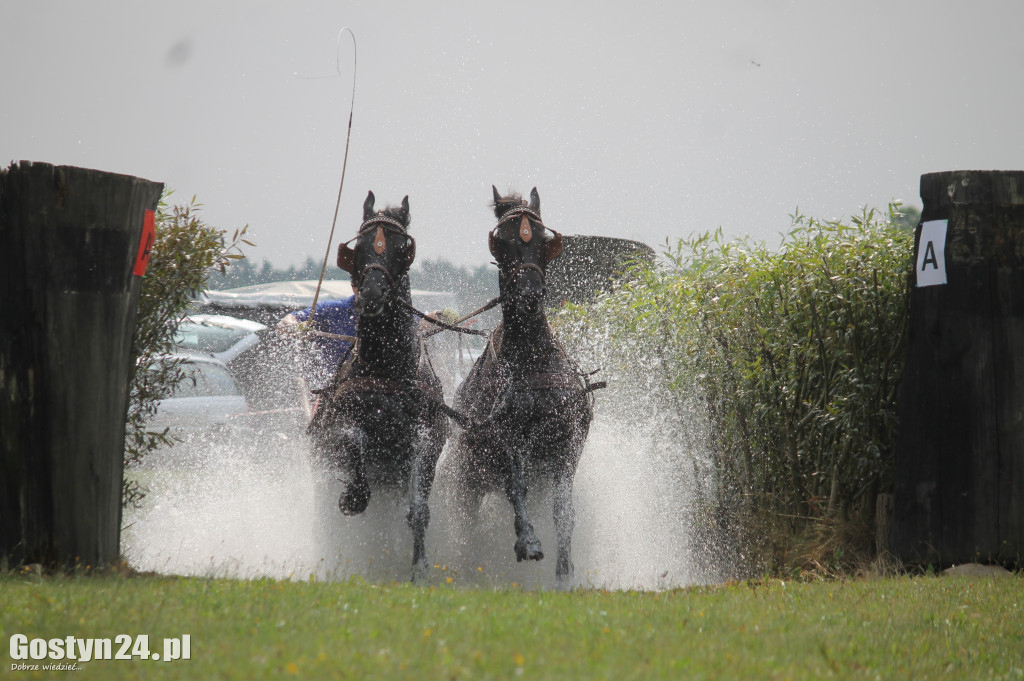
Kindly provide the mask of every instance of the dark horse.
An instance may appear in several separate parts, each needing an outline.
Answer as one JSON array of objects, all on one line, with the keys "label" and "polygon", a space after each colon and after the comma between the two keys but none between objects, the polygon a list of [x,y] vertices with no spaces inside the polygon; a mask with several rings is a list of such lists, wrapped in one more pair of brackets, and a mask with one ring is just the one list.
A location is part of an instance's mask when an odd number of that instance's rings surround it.
[{"label": "dark horse", "polygon": [[363,218],[353,248],[344,243],[338,249],[338,266],[351,274],[358,315],[356,345],[322,394],[309,428],[313,443],[314,460],[320,469],[341,479],[343,487],[338,506],[345,515],[357,515],[366,510],[372,491],[380,489],[407,491],[409,504],[407,517],[413,536],[413,580],[426,574],[425,535],[430,517],[428,502],[438,459],[447,438],[448,427],[439,380],[422,352],[413,312],[408,272],[415,255],[415,242],[407,232],[410,220],[408,198],[404,198],[401,207],[374,212],[374,195],[370,191],[365,202]]},{"label": "dark horse", "polygon": [[487,491],[502,490],[513,507],[516,538],[514,549],[517,560],[541,560],[544,555],[525,506],[529,484],[540,479],[552,482],[554,495],[554,517],[558,546],[555,578],[563,586],[572,577],[571,540],[575,521],[572,496],[573,480],[593,415],[589,387],[554,335],[544,314],[546,265],[561,253],[561,235],[542,224],[538,191],[533,188],[529,204],[516,194],[504,198],[492,186],[497,224],[489,235],[489,248],[498,265],[502,321],[456,394],[456,409],[470,418],[472,425],[461,432],[449,459],[460,496],[476,508]]}]

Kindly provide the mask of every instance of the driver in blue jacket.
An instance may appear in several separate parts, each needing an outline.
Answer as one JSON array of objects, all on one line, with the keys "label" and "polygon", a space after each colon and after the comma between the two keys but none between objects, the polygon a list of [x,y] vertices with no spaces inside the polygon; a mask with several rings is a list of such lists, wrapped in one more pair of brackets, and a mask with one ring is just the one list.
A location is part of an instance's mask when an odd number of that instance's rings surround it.
[{"label": "driver in blue jacket", "polygon": [[321,387],[334,373],[352,346],[350,341],[309,332],[316,331],[337,336],[355,337],[358,314],[354,308],[355,295],[344,298],[318,302],[312,323],[308,322],[313,307],[308,307],[291,313],[282,318],[276,327],[279,333],[290,336],[303,337],[317,350],[320,357],[314,372],[316,387]]}]

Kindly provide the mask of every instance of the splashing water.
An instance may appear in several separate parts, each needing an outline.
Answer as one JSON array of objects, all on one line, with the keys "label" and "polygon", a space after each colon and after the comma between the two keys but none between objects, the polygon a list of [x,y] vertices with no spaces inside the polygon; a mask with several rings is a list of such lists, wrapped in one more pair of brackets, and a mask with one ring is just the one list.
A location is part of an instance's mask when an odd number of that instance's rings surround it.
[{"label": "splashing water", "polygon": [[[122,552],[135,569],[160,573],[239,578],[344,579],[356,575],[372,581],[408,580],[411,576],[412,537],[405,520],[405,500],[375,493],[365,514],[350,518],[338,512],[339,484],[315,477],[308,462],[309,442],[301,433],[278,433],[261,441],[231,441],[195,446],[188,462],[181,461],[176,448],[155,453],[150,463],[131,474],[150,489],[140,509],[126,510]],[[598,394],[593,424],[575,479],[574,586],[613,589],[661,589],[713,581],[719,578],[703,556],[709,555],[691,526],[699,496],[693,439],[665,425],[673,420],[658,409],[650,389],[634,385],[626,391],[611,389]],[[531,488],[528,504],[546,555],[543,561],[516,563],[513,551],[514,536],[511,507],[501,494],[487,495],[474,524],[454,513],[449,482],[439,475],[431,497],[432,516],[426,544],[433,571],[430,582],[489,587],[515,584],[528,588],[553,588],[555,540],[550,493]]]}]

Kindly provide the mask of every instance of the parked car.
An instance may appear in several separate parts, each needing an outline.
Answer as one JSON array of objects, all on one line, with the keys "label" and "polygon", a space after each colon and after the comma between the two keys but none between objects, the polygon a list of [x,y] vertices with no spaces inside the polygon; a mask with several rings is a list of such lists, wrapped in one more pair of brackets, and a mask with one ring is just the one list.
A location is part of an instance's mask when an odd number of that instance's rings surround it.
[{"label": "parked car", "polygon": [[295,347],[282,339],[274,329],[256,321],[224,315],[208,314],[193,314],[180,324],[176,337],[178,351],[207,356],[221,360],[228,368],[237,386],[248,402],[250,408],[265,415],[263,428],[274,427],[275,422],[280,420],[281,410],[299,410],[301,406],[295,381],[300,374],[301,363],[295,353]]},{"label": "parked car", "polygon": [[207,354],[228,365],[243,353],[259,344],[260,340],[258,333],[266,329],[266,325],[253,321],[224,315],[196,314],[188,317],[179,325],[175,340],[177,347],[183,352]]}]

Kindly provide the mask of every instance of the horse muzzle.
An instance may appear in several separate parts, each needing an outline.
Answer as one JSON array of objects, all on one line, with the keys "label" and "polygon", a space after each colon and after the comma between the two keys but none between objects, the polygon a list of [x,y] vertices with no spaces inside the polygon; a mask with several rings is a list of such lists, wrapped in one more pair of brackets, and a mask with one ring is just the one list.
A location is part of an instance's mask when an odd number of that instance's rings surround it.
[{"label": "horse muzzle", "polygon": [[388,298],[389,289],[387,286],[381,287],[374,282],[365,279],[356,294],[355,305],[357,313],[361,316],[371,318],[379,316],[384,311]]},{"label": "horse muzzle", "polygon": [[543,297],[546,293],[546,286],[545,275],[543,271],[538,265],[530,264],[523,264],[518,267],[514,277],[514,284],[521,294],[525,296],[530,296]]}]

